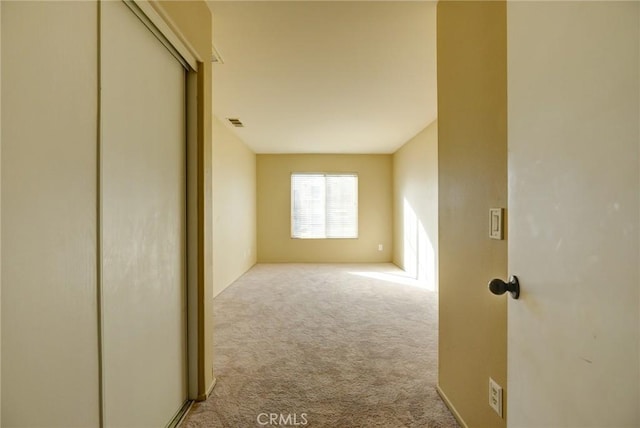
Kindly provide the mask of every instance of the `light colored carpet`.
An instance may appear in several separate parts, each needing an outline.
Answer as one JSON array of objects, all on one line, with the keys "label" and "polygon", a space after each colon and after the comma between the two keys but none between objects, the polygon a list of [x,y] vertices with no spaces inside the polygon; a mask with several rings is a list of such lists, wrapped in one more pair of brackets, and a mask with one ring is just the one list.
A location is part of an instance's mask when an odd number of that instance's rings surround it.
[{"label": "light colored carpet", "polygon": [[214,299],[215,329],[214,347],[217,384],[208,401],[195,404],[182,427],[253,427],[268,426],[270,412],[276,414],[279,426],[342,427],[458,427],[457,423],[435,391],[437,371],[437,294],[411,285],[403,272],[392,265],[265,264],[256,266]]}]

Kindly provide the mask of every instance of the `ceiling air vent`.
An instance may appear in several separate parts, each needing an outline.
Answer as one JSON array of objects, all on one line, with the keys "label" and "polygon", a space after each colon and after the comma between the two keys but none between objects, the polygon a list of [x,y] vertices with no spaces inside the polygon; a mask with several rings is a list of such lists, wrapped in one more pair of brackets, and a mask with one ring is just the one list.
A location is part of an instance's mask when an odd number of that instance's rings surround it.
[{"label": "ceiling air vent", "polygon": [[227,118],[227,119],[233,126],[238,127],[244,127],[243,123],[238,119],[236,118]]},{"label": "ceiling air vent", "polygon": [[224,62],[221,56],[215,47],[212,47],[212,51],[211,62],[215,64],[224,64]]}]

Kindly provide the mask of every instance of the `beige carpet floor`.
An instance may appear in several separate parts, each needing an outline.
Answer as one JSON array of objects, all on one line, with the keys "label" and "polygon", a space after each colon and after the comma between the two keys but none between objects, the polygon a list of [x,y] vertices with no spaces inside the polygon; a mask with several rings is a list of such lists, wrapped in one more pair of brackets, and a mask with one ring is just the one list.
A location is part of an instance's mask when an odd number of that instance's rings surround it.
[{"label": "beige carpet floor", "polygon": [[436,392],[437,362],[437,293],[416,286],[398,269],[391,264],[373,265],[264,264],[257,265],[214,299],[215,329],[214,347],[217,384],[208,401],[195,404],[181,427],[234,427],[293,426],[349,428],[354,427],[457,427],[456,422]]}]

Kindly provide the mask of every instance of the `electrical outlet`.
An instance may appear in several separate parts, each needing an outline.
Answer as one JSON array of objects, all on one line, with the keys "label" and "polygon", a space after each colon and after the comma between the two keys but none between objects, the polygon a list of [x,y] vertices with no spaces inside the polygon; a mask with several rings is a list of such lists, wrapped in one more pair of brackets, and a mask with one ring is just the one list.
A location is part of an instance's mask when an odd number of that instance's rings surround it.
[{"label": "electrical outlet", "polygon": [[502,401],[502,394],[503,390],[501,386],[495,382],[492,378],[489,378],[489,403],[490,407],[494,409],[497,414],[501,417],[503,416]]},{"label": "electrical outlet", "polygon": [[378,247],[378,251],[383,251],[383,244],[379,244]]}]

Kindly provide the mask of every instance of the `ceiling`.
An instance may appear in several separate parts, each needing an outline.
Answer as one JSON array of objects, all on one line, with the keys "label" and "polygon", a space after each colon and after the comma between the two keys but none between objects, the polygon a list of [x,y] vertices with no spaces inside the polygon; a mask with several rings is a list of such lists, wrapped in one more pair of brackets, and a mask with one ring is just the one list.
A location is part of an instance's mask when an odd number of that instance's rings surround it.
[{"label": "ceiling", "polygon": [[[208,3],[214,14],[214,44],[224,63],[213,63],[214,114],[256,153],[392,153],[436,119],[436,25],[435,2],[409,1],[387,1],[327,2],[305,1],[276,2],[215,1]],[[226,118],[239,118],[245,127],[235,129]]]}]

